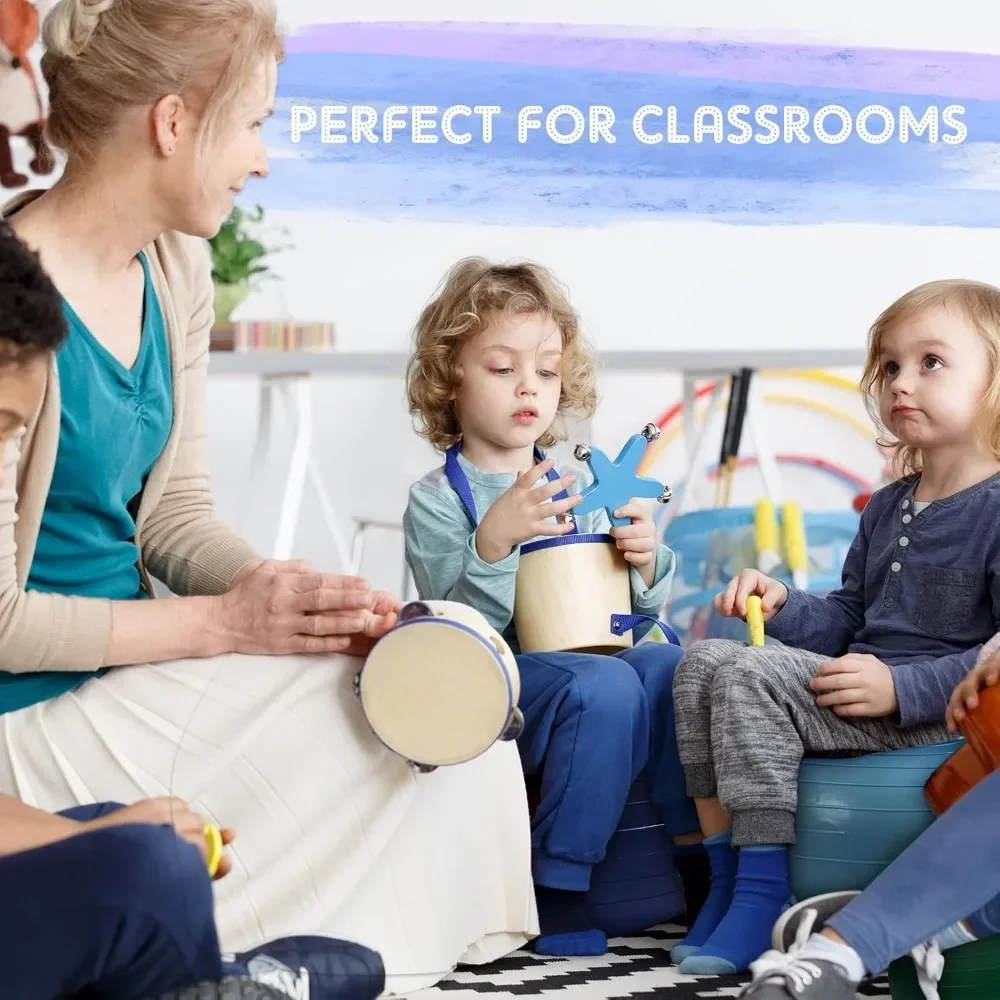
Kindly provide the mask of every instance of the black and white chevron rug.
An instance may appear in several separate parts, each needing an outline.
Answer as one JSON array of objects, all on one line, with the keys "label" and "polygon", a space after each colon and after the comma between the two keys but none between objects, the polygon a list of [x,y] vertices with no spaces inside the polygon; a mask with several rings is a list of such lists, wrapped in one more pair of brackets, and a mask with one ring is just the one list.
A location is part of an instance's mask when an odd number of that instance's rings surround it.
[{"label": "black and white chevron rug", "polygon": [[[410,995],[421,1000],[475,1000],[488,996],[493,1000],[512,1000],[523,997],[557,997],[561,1000],[601,1000],[613,998],[663,997],[672,1000],[707,1000],[737,996],[747,977],[693,977],[680,975],[669,962],[669,949],[683,936],[684,928],[668,925],[648,932],[641,937],[612,939],[606,955],[589,958],[542,958],[524,949],[488,965],[461,968],[435,987]],[[887,984],[883,980],[863,987],[858,997],[886,997],[890,996]]]}]

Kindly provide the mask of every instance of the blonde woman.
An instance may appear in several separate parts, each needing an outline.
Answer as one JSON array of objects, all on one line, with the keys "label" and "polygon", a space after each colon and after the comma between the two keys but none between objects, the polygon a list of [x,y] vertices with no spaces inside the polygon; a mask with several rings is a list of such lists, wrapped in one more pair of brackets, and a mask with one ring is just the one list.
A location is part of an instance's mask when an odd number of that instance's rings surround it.
[{"label": "blonde woman", "polygon": [[[489,961],[521,945],[537,931],[525,794],[516,749],[502,744],[470,764],[417,776],[373,738],[350,690],[357,659],[394,621],[399,602],[357,580],[321,574],[302,564],[265,562],[215,516],[203,446],[204,385],[213,295],[203,238],[215,233],[247,178],[268,173],[260,127],[272,110],[281,45],[272,0],[61,0],[45,22],[43,70],[50,93],[49,133],[68,158],[65,173],[49,192],[24,194],[3,211],[22,240],[36,250],[62,296],[70,335],[46,374],[43,401],[27,426],[4,450],[5,486],[0,493],[0,666],[0,790],[48,811],[101,801],[180,795],[202,814],[239,830],[230,876],[216,888],[221,947],[238,952],[277,935],[320,931],[357,941],[381,952],[393,993],[433,983],[461,961]],[[151,576],[166,583],[177,599],[153,600]]]}]

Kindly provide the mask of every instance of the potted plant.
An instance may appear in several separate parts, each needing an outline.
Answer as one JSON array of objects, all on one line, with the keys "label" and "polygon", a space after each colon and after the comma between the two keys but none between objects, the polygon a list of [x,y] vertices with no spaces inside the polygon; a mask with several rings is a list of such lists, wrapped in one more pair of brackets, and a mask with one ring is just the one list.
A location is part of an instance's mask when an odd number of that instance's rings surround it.
[{"label": "potted plant", "polygon": [[258,205],[254,210],[248,211],[235,206],[217,234],[209,240],[212,264],[212,276],[215,287],[215,321],[218,326],[230,324],[233,311],[245,300],[252,288],[254,279],[268,272],[269,268],[263,261],[271,251],[252,235],[251,227],[262,222],[264,215],[263,208]]}]

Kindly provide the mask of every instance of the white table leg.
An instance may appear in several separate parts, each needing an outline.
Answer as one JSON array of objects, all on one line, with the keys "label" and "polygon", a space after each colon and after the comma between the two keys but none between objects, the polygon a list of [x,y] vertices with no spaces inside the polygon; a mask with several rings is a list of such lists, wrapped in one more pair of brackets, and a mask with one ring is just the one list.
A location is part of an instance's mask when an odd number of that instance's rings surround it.
[{"label": "white table leg", "polygon": [[274,559],[286,560],[290,558],[300,512],[311,452],[313,428],[311,387],[309,376],[296,376],[282,381],[280,385],[294,422],[294,437],[290,463],[279,516],[278,528],[274,551]]},{"label": "white table leg", "polygon": [[757,460],[758,470],[767,496],[776,505],[780,503],[783,495],[783,487],[776,457],[769,440],[765,423],[763,397],[761,393],[759,380],[754,379],[751,384],[748,396],[745,426],[754,444]]},{"label": "white table leg", "polygon": [[696,493],[695,477],[699,476],[704,461],[703,456],[709,442],[709,429],[716,415],[720,410],[728,381],[720,376],[717,380],[703,419],[695,437],[688,457],[688,461],[680,497],[670,504],[669,520],[684,512],[688,505],[688,499]]},{"label": "white table leg", "polygon": [[275,386],[271,378],[262,376],[259,385],[259,403],[255,441],[244,494],[245,502],[242,513],[240,526],[243,530],[247,529],[252,519],[252,515],[261,495],[270,457],[274,417],[273,398]]},{"label": "white table leg", "polygon": [[310,480],[316,492],[324,522],[336,548],[341,570],[345,575],[356,575],[360,569],[360,556],[357,560],[349,552],[340,529],[337,517],[317,464],[311,455],[308,462],[308,472]]},{"label": "white table leg", "polygon": [[697,434],[697,378],[695,374],[690,372],[683,372],[682,377],[682,413],[685,459],[689,461],[693,451]]},{"label": "white table leg", "polygon": [[[316,492],[323,519],[336,548],[340,571],[351,575],[358,571],[344,541],[333,506],[313,454],[313,411],[310,375],[297,375],[273,379],[272,388],[282,393],[293,432],[293,442],[290,463],[279,516],[274,552],[274,559],[286,559],[290,558],[301,510],[306,482],[310,482]],[[269,403],[269,424],[274,422]]]}]

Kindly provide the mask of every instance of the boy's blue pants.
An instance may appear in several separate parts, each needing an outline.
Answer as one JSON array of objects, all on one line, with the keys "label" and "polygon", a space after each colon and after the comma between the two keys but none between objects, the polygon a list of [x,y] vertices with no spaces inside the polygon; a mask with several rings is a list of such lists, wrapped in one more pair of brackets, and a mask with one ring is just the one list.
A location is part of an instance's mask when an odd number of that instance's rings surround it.
[{"label": "boy's blue pants", "polygon": [[517,657],[521,683],[520,705],[526,724],[518,743],[525,773],[541,775],[541,797],[532,822],[533,870],[535,882],[553,888],[582,891],[588,889],[592,867],[603,859],[609,841],[619,823],[631,785],[644,769],[651,797],[672,836],[700,830],[693,802],[686,797],[684,776],[677,753],[672,694],[673,674],[683,652],[678,646],[661,643],[645,643],[613,656],[572,653],[521,654]]},{"label": "boy's blue pants", "polygon": [[[86,833],[37,849],[0,858],[0,994],[6,1000],[53,1000],[80,995],[108,1000],[142,1000],[201,981],[218,979],[223,974],[214,918],[212,887],[200,852],[179,838],[171,827],[138,824],[117,826]],[[108,804],[67,809],[62,815],[84,822],[120,807]]]},{"label": "boy's blue pants", "polygon": [[978,938],[1000,933],[1000,771],[995,771],[973,788],[942,815],[856,898],[827,922],[860,955],[871,976],[879,974],[893,961],[963,918]]}]

